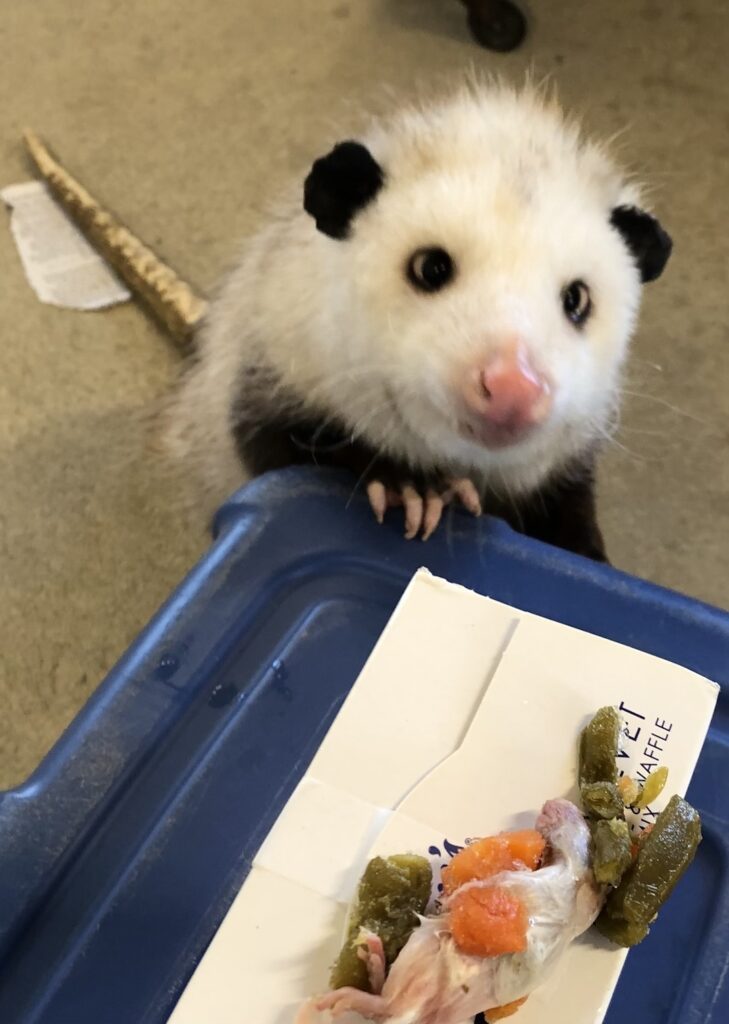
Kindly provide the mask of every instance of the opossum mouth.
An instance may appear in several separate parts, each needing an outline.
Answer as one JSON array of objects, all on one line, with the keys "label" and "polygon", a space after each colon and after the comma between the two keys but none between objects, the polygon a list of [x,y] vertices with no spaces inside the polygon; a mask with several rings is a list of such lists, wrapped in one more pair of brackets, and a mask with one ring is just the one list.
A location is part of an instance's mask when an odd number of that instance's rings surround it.
[{"label": "opossum mouth", "polygon": [[499,424],[484,422],[475,423],[468,420],[461,423],[460,432],[463,437],[478,444],[487,449],[498,450],[515,446],[532,436],[539,424],[511,424],[507,423]]}]

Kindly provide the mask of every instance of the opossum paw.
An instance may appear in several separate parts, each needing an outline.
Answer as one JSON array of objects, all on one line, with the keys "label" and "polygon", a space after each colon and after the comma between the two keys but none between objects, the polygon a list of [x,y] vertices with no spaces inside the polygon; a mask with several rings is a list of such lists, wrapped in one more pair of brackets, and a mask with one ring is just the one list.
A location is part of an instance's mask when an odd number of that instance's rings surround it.
[{"label": "opossum paw", "polygon": [[381,523],[388,508],[403,507],[405,512],[405,538],[409,540],[421,533],[423,540],[427,540],[434,532],[440,523],[444,507],[457,497],[466,509],[476,516],[481,514],[481,502],[477,489],[469,478],[446,480],[442,487],[424,487],[424,494],[412,484],[405,484],[399,487],[389,486],[377,479],[370,481],[367,487],[368,498],[377,521]]},{"label": "opossum paw", "polygon": [[455,495],[460,500],[464,507],[474,515],[478,517],[482,514],[482,508],[481,499],[478,490],[469,478],[462,478],[458,479],[453,479],[448,482],[449,486],[449,493],[451,496]]}]

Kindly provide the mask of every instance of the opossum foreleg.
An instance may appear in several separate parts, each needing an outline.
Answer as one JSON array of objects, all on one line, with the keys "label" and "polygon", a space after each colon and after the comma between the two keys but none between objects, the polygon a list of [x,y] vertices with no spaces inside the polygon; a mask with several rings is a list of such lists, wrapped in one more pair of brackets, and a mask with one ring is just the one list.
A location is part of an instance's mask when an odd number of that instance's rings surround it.
[{"label": "opossum foreleg", "polygon": [[573,467],[547,484],[523,503],[519,510],[518,520],[512,524],[520,531],[530,536],[597,561],[608,562],[603,536],[598,524],[596,511],[594,459],[591,457],[581,464]]},{"label": "opossum foreleg", "polygon": [[481,514],[481,500],[472,480],[424,472],[384,455],[347,433],[345,429],[330,425],[325,430],[314,422],[299,422],[282,417],[280,421],[235,422],[234,433],[240,457],[250,472],[255,475],[292,465],[306,464],[347,469],[354,475],[354,488],[365,488],[374,516],[381,523],[388,508],[403,507],[405,514],[405,535],[408,540],[420,534],[425,541],[440,523],[444,507],[455,499],[476,517]]}]

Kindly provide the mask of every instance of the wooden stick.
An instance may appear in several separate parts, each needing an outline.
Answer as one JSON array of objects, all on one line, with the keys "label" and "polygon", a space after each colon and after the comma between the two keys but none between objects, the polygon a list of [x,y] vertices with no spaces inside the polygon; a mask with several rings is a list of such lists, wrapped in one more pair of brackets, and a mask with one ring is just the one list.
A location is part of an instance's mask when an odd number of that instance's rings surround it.
[{"label": "wooden stick", "polygon": [[102,207],[87,190],[58,163],[35,133],[25,130],[24,140],[31,158],[53,194],[87,239],[108,262],[134,293],[140,297],[177,341],[187,342],[207,310],[208,303],[198,294],[108,210]]}]

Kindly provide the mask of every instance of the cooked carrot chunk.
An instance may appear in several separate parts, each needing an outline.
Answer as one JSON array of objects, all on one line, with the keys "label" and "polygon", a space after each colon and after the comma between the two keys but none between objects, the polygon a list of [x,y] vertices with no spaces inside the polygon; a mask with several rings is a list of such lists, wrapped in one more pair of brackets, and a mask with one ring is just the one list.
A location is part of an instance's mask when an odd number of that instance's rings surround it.
[{"label": "cooked carrot chunk", "polygon": [[484,1016],[487,1024],[493,1024],[498,1021],[513,1015],[526,1002],[527,996],[500,1007],[492,1008],[484,1012]]},{"label": "cooked carrot chunk", "polygon": [[484,880],[500,872],[519,868],[533,870],[537,868],[544,851],[545,841],[540,833],[531,828],[519,831],[509,832],[478,840],[466,847],[455,856],[448,867],[444,869],[442,878],[445,891],[448,895],[467,882],[473,880]]},{"label": "cooked carrot chunk", "polygon": [[527,943],[528,916],[525,907],[515,895],[503,888],[487,886],[469,888],[455,895],[451,907],[451,933],[456,944],[464,954],[483,957],[492,957],[525,951]]}]

